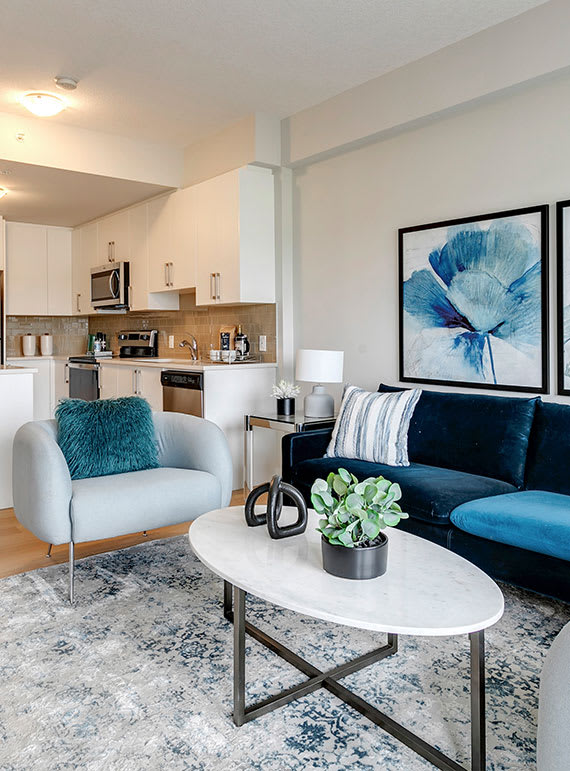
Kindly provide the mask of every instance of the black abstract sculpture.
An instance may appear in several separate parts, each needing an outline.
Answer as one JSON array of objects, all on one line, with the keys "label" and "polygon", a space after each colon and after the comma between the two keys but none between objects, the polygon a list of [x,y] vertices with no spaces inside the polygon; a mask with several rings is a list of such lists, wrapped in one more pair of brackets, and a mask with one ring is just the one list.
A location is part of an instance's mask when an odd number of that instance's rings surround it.
[{"label": "black abstract sculpture", "polygon": [[[266,524],[271,538],[278,539],[301,534],[305,531],[308,519],[307,507],[303,497],[299,491],[291,485],[282,481],[281,476],[275,475],[270,482],[258,486],[252,490],[247,499],[245,506],[245,516],[248,526],[254,527]],[[279,526],[278,521],[282,511],[284,494],[288,496],[294,503],[298,511],[297,521],[291,525]],[[259,497],[268,492],[267,511],[261,514],[255,514],[255,504]]]}]

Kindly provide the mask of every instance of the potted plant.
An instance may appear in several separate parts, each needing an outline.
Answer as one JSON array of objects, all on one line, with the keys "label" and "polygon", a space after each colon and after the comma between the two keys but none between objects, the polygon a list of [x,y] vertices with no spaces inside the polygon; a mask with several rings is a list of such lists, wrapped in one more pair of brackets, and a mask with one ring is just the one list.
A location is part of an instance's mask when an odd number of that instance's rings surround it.
[{"label": "potted plant", "polygon": [[393,483],[381,476],[368,478],[361,482],[344,468],[339,468],[337,473],[331,472],[326,480],[316,479],[311,488],[311,501],[315,510],[321,517],[318,528],[322,535],[321,541],[324,570],[339,577],[354,579],[365,579],[377,577],[385,573],[387,566],[388,538],[382,531],[386,526],[394,527],[404,518],[409,518],[397,502],[401,497],[401,489],[397,483]]},{"label": "potted plant", "polygon": [[299,386],[285,380],[281,380],[280,382],[272,387],[272,395],[277,401],[277,414],[283,416],[287,416],[295,414],[295,397],[299,394],[300,390]]}]

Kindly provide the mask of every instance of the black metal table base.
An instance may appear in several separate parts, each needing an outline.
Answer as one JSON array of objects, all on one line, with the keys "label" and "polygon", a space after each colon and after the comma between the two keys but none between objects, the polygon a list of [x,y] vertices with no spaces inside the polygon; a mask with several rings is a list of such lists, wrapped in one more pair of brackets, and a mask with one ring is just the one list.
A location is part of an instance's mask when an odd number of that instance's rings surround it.
[{"label": "black metal table base", "polygon": [[[338,682],[342,678],[397,652],[398,646],[397,634],[388,634],[387,644],[328,671],[323,672],[245,619],[246,592],[224,581],[224,617],[234,625],[234,702],[233,721],[239,726],[281,707],[322,687],[332,693],[361,714],[402,742],[443,771],[468,771],[464,767]],[[308,680],[253,705],[245,706],[245,637],[246,633],[305,674]],[[471,725],[471,771],[484,771],[486,762],[485,729],[484,631],[470,633]]]}]

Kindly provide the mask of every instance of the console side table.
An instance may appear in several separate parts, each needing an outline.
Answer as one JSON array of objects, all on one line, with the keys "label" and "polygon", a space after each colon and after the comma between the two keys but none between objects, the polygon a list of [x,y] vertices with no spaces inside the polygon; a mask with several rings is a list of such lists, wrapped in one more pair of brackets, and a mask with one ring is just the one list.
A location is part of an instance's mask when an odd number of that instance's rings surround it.
[{"label": "console side table", "polygon": [[255,427],[271,429],[283,434],[330,428],[335,424],[336,416],[329,418],[320,418],[306,417],[302,412],[287,416],[282,416],[268,412],[244,415],[244,486],[247,492],[252,490],[254,476],[253,472],[254,432]]}]

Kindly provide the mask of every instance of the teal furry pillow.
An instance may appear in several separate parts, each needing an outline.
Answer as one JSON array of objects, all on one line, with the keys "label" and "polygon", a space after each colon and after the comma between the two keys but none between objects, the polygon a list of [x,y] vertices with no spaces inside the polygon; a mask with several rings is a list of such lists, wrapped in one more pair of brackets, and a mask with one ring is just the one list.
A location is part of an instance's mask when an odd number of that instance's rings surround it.
[{"label": "teal furry pillow", "polygon": [[151,408],[145,399],[137,397],[124,398],[90,401],[75,399],[63,399],[56,409],[55,415],[58,423],[58,442],[67,462],[72,480],[129,472],[159,467],[158,453]]}]

